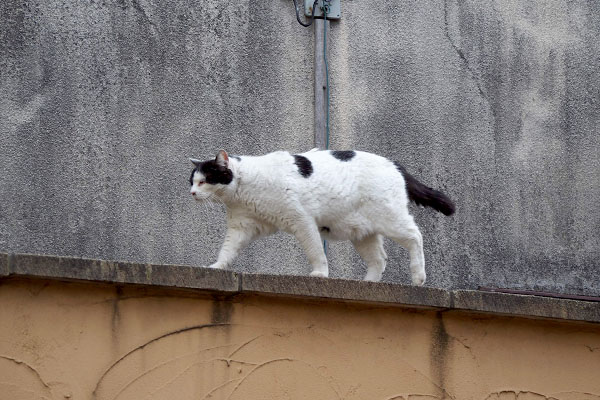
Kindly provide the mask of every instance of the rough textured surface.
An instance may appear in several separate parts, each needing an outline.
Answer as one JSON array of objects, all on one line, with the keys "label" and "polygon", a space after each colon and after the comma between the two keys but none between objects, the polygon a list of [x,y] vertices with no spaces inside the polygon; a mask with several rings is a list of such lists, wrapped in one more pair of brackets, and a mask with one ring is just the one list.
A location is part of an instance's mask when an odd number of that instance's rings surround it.
[{"label": "rough textured surface", "polygon": [[239,280],[235,272],[186,266],[139,264],[87,259],[19,254],[10,256],[7,276],[26,276],[70,280],[99,281],[99,282],[147,285],[166,287],[192,289],[204,289],[221,292],[239,292]]},{"label": "rough textured surface", "polygon": [[[253,2],[125,0],[80,2],[72,0],[11,0],[0,2],[0,227],[1,251],[53,254],[159,264],[208,265],[214,261],[224,233],[224,210],[204,210],[188,198],[189,155],[205,159],[222,147],[234,154],[259,154],[278,149],[300,152],[312,147],[312,30],[297,25],[291,1]],[[429,286],[454,289],[487,286],[599,295],[600,241],[600,133],[600,41],[600,3],[580,0],[440,1],[343,1],[341,21],[331,23],[329,54],[331,89],[331,148],[373,151],[400,162],[418,179],[449,194],[457,203],[457,214],[450,218],[415,208],[415,217],[424,234]],[[282,234],[253,243],[233,267],[235,271],[306,275],[310,266],[293,238]],[[329,254],[333,278],[359,278],[366,269],[350,245],[331,243]],[[409,283],[408,254],[394,243],[385,244],[390,257],[384,281]]]},{"label": "rough textured surface", "polygon": [[5,273],[0,275],[10,278],[39,278],[65,281],[89,281],[116,284],[130,284],[162,288],[195,289],[220,295],[254,295],[329,301],[341,301],[366,304],[379,304],[414,309],[426,308],[441,311],[463,311],[526,317],[570,320],[600,323],[600,301],[583,301],[467,290],[451,291],[433,288],[410,286],[388,283],[292,276],[235,273],[230,271],[175,265],[149,265],[63,257],[20,254],[4,255],[0,253],[0,259],[6,260]]},{"label": "rough textured surface", "polygon": [[0,253],[0,277],[3,276],[7,276],[9,273],[9,255],[7,254]]},{"label": "rough textured surface", "polygon": [[130,286],[71,283],[40,279],[9,279],[0,283],[0,394],[1,399],[102,400],[145,399],[149,400],[194,399],[253,400],[277,399],[296,400],[600,400],[600,331],[597,324],[568,321],[537,320],[439,310],[417,310],[377,304],[352,304],[326,300],[303,301],[296,299],[259,296],[179,296],[181,292],[165,288],[158,290]]},{"label": "rough textured surface", "polygon": [[265,294],[271,294],[287,296],[294,296],[340,300],[391,303],[421,307],[429,307],[446,308],[451,306],[451,292],[440,289],[402,285],[387,283],[377,283],[351,280],[331,279],[316,279],[311,277],[243,274],[241,278],[242,282],[242,292]]},{"label": "rough textured surface", "polygon": [[452,291],[452,309],[491,312],[497,314],[516,315],[532,317],[540,317],[557,319],[578,320],[600,322],[600,302],[581,301],[534,296],[514,295],[465,290]]}]

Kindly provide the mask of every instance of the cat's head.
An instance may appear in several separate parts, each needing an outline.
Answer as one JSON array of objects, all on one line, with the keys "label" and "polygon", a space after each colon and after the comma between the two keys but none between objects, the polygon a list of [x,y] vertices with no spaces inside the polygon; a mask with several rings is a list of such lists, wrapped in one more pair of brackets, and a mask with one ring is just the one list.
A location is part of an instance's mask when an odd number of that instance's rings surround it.
[{"label": "cat's head", "polygon": [[190,192],[196,201],[207,200],[232,182],[233,178],[233,173],[229,166],[229,158],[227,154],[224,150],[220,150],[217,154],[214,160],[202,161],[194,159],[189,159],[195,166],[190,177],[190,183],[191,187]]}]

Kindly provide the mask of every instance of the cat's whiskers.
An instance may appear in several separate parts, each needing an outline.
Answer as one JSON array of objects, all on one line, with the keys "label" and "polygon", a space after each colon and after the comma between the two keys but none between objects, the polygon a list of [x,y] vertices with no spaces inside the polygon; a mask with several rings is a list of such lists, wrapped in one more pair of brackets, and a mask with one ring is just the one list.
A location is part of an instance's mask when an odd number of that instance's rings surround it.
[{"label": "cat's whiskers", "polygon": [[225,204],[222,199],[221,199],[217,196],[213,194],[210,194],[207,198],[199,202],[204,212],[209,213],[216,211],[221,211],[225,205]]},{"label": "cat's whiskers", "polygon": [[215,209],[222,210],[222,209],[225,205],[225,204],[222,199],[217,196],[213,194],[211,194],[207,200],[209,200],[208,203],[210,203],[210,207],[211,209]]},{"label": "cat's whiskers", "polygon": [[213,194],[210,197],[211,201],[216,204],[223,205],[225,205],[224,201],[219,197]]}]

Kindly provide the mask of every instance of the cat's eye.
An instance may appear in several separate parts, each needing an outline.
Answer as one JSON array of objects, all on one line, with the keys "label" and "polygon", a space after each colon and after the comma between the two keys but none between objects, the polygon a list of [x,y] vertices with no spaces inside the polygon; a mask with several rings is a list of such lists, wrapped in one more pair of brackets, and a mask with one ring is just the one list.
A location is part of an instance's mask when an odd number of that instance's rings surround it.
[{"label": "cat's eye", "polygon": [[205,183],[204,181],[200,181],[196,184],[199,186]]}]

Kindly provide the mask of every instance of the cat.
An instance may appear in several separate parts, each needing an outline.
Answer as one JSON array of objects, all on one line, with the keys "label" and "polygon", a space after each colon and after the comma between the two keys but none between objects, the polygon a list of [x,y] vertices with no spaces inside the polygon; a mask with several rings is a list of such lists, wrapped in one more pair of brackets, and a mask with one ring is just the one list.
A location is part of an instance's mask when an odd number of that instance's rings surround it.
[{"label": "cat", "polygon": [[219,151],[214,160],[202,161],[191,158],[194,168],[190,177],[191,194],[196,201],[214,200],[224,203],[227,209],[227,232],[217,260],[210,268],[225,268],[231,265],[238,253],[254,239],[282,230],[295,236],[300,243],[312,267],[311,277],[328,277],[328,266],[322,240],[350,240],[368,266],[364,280],[379,282],[386,266],[387,255],[383,246],[383,237],[389,237],[409,251],[412,284],[423,285],[426,278],[422,236],[408,209],[409,199],[419,205],[430,207],[446,215],[452,215],[456,207],[446,195],[419,182],[398,163],[374,154],[360,151],[335,151],[314,149],[305,153],[293,155],[287,152],[279,151],[260,156],[230,156],[223,150]]}]

